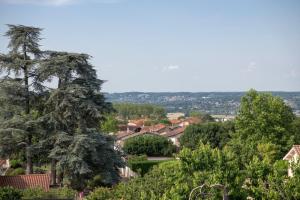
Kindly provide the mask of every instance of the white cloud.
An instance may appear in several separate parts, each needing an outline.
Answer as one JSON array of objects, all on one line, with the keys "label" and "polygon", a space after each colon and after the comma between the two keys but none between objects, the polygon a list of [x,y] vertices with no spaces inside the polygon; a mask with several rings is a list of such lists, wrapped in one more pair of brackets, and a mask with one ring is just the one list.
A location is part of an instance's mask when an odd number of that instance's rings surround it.
[{"label": "white cloud", "polygon": [[257,68],[257,63],[255,61],[251,61],[248,65],[246,71],[248,72],[252,72],[256,70]]},{"label": "white cloud", "polygon": [[68,5],[72,4],[89,2],[96,3],[117,3],[123,0],[0,0],[0,4],[7,4],[24,5],[29,4],[33,5],[37,5],[56,6],[61,6]]},{"label": "white cloud", "polygon": [[162,70],[163,72],[168,71],[178,70],[180,67],[177,65],[168,65],[170,66],[166,66],[162,68]]}]

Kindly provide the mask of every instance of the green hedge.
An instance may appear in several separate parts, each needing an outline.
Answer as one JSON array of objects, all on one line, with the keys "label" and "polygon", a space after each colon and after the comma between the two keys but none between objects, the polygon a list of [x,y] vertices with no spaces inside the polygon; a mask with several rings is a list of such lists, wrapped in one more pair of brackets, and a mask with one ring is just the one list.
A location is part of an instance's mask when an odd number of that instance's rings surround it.
[{"label": "green hedge", "polygon": [[176,147],[166,138],[162,136],[157,135],[145,134],[147,135],[143,135],[130,138],[126,140],[124,144],[123,149],[127,154],[134,155],[144,155],[142,154],[149,156],[169,156],[176,151]]},{"label": "green hedge", "polygon": [[51,191],[46,192],[42,189],[41,188],[37,188],[22,190],[22,198],[25,199],[73,199],[76,193],[77,192],[73,190],[65,187],[61,188],[54,188],[49,190]]},{"label": "green hedge", "polygon": [[23,167],[22,166],[22,161],[17,159],[16,160],[12,159],[14,160],[10,160],[10,167],[14,169],[19,168]]},{"label": "green hedge", "polygon": [[11,187],[0,187],[0,200],[21,200],[22,195],[20,191]]},{"label": "green hedge", "polygon": [[142,176],[143,176],[149,171],[150,171],[153,166],[158,164],[162,162],[163,162],[165,161],[153,160],[148,160],[144,161],[133,161],[128,163],[129,167],[134,171],[138,173]]},{"label": "green hedge", "polygon": [[12,168],[8,170],[6,174],[6,175],[11,176],[24,175],[25,173],[25,169],[21,168],[12,169]]}]

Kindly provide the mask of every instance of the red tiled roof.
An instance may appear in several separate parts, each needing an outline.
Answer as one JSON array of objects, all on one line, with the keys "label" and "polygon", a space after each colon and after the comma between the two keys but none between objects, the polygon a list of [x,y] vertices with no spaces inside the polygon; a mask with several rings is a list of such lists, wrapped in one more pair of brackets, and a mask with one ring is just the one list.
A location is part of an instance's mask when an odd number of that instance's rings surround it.
[{"label": "red tiled roof", "polygon": [[11,186],[11,187],[19,189],[36,188],[40,187],[41,188],[45,191],[49,191],[50,183],[50,175],[48,174],[31,174],[29,175],[9,176],[0,176],[0,187]]},{"label": "red tiled roof", "polygon": [[148,132],[157,132],[167,127],[165,126],[167,125],[161,124],[155,124],[157,125],[150,126],[146,126],[142,128],[141,132],[145,132],[143,133]]},{"label": "red tiled roof", "polygon": [[178,119],[174,119],[170,120],[170,123],[173,124],[178,124],[182,122],[182,120]]},{"label": "red tiled roof", "polygon": [[134,133],[133,131],[121,131],[117,133],[116,137],[117,139],[121,139],[130,135]]},{"label": "red tiled roof", "polygon": [[183,133],[185,129],[185,127],[181,127],[177,128],[163,135],[163,136],[168,137],[170,137],[178,135]]}]

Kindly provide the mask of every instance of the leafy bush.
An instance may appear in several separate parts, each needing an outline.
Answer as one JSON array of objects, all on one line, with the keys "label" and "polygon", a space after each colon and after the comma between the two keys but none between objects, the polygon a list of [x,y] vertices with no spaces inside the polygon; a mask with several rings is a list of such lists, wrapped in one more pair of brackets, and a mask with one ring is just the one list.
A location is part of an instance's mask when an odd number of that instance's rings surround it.
[{"label": "leafy bush", "polygon": [[22,195],[21,194],[19,191],[11,187],[0,187],[0,200],[21,200]]},{"label": "leafy bush", "polygon": [[43,174],[47,172],[48,171],[44,168],[40,167],[34,167],[34,173],[39,174]]},{"label": "leafy bush", "polygon": [[20,160],[10,160],[10,167],[14,169],[22,167],[22,161]]},{"label": "leafy bush", "polygon": [[85,199],[88,200],[107,200],[114,199],[114,194],[109,188],[99,187],[101,188],[97,188]]},{"label": "leafy bush", "polygon": [[140,156],[136,155],[129,155],[128,158],[128,162],[134,162],[143,161],[147,161],[147,156],[145,155],[138,155]]},{"label": "leafy bush", "polygon": [[125,141],[123,149],[127,154],[136,155],[140,155],[144,154],[148,156],[169,156],[176,151],[176,147],[166,138],[158,135],[154,135],[146,134],[147,135],[143,135],[130,138]]},{"label": "leafy bush", "polygon": [[25,173],[25,169],[21,168],[15,168],[17,169],[13,169],[9,171],[8,171],[7,175],[10,176],[24,175]]},{"label": "leafy bush", "polygon": [[215,122],[211,122],[209,123],[192,125],[187,127],[184,133],[180,139],[180,143],[181,145],[189,148],[196,149],[201,141],[202,142],[206,144],[206,143],[210,144],[213,148],[217,147],[220,148],[224,147],[226,143],[230,140],[230,133],[235,131],[234,130],[234,123],[232,122],[220,123]]},{"label": "leafy bush", "polygon": [[143,176],[147,173],[147,172],[151,170],[153,166],[158,164],[162,162],[163,162],[165,161],[153,160],[147,160],[143,161],[136,161],[130,162],[128,163],[130,168],[134,171],[140,173],[142,177]]},{"label": "leafy bush", "polygon": [[29,199],[42,198],[44,195],[45,191],[41,188],[27,188],[29,189],[22,190],[22,194],[24,199]]},{"label": "leafy bush", "polygon": [[39,188],[35,188],[27,189],[22,191],[23,197],[25,199],[37,199],[41,198],[42,199],[44,198],[49,199],[68,198],[72,198],[75,196],[76,192],[76,191],[73,190],[65,187],[61,188],[58,188],[52,189],[51,188],[49,192],[45,192],[43,189]]}]

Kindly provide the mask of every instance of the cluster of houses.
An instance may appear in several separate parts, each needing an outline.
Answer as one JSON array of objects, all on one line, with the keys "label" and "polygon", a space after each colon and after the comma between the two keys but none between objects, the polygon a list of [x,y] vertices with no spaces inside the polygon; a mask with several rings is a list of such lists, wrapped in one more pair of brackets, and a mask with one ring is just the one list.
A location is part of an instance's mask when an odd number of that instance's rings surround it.
[{"label": "cluster of houses", "polygon": [[145,126],[145,119],[134,120],[130,120],[127,125],[119,126],[120,130],[116,134],[116,139],[117,137],[116,143],[117,145],[122,147],[124,143],[124,141],[128,139],[129,138],[141,135],[148,134],[159,135],[168,138],[174,145],[178,146],[180,145],[179,140],[179,139],[183,134],[186,127],[192,124],[197,124],[202,122],[199,118],[188,117],[190,118],[176,119],[170,119],[170,125],[163,124],[161,123],[149,126]]}]

